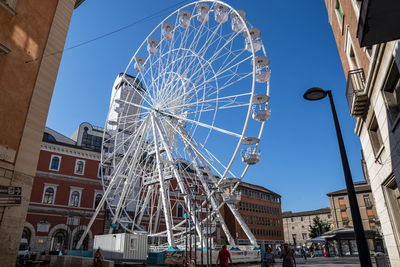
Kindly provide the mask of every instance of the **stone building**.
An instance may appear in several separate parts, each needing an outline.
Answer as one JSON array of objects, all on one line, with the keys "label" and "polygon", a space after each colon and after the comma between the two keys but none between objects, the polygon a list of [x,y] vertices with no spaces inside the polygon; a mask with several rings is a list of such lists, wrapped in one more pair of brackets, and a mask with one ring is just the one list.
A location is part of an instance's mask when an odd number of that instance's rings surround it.
[{"label": "stone building", "polygon": [[[77,139],[68,138],[50,128],[46,128],[43,137],[36,173],[34,180],[26,219],[22,236],[27,238],[32,253],[48,252],[57,254],[61,249],[74,249],[103,195],[101,180],[100,152],[103,133],[102,129],[85,122],[78,127],[76,134]],[[92,226],[82,248],[87,250],[92,248],[94,235],[103,234],[105,226],[105,210],[103,209]]]},{"label": "stone building", "polygon": [[[63,50],[73,10],[81,4],[84,0],[42,0],[39,5],[37,0],[0,0],[0,88],[3,97],[0,98],[0,124],[3,128],[0,132],[0,184],[6,193],[9,186],[17,187],[16,192],[22,191],[20,205],[18,196],[14,199],[16,203],[5,206],[3,202],[0,207],[0,234],[2,242],[0,244],[0,261],[3,266],[14,266],[27,209],[40,150],[41,143],[49,106],[55,82],[62,53],[57,53],[51,56],[44,56]],[[9,198],[6,194],[2,193],[2,198]]]},{"label": "stone building", "polygon": [[[361,217],[363,224],[364,230],[379,230],[379,225],[375,205],[374,199],[372,195],[370,186],[365,180],[360,182],[355,182],[354,185],[356,193],[357,200],[359,207]],[[353,226],[348,197],[346,189],[340,190],[328,193],[329,200],[333,218],[332,217],[332,222],[335,228],[341,228],[345,226]]]},{"label": "stone building", "polygon": [[[281,205],[281,196],[261,186],[241,182],[238,188],[238,193],[240,191],[241,199],[236,205],[236,207],[260,245],[274,245],[283,243],[283,231]],[[238,222],[234,219],[232,214],[226,205],[223,210],[223,212],[225,221],[231,233],[236,233],[235,240],[237,245],[248,245],[249,242],[245,234],[241,228]]]},{"label": "stone building", "polygon": [[[400,108],[399,96],[400,90],[400,49],[399,42],[395,40],[400,38],[400,27],[398,27],[400,2],[396,1],[389,1],[325,0],[329,20],[336,42],[345,75],[347,79],[346,93],[351,117],[355,118],[355,132],[360,138],[362,149],[362,163],[366,179],[370,185],[389,258],[392,266],[400,266],[400,214],[399,191],[398,187],[400,180],[400,132],[399,128]],[[343,89],[335,94],[339,96],[345,91]]]},{"label": "stone building", "polygon": [[282,213],[283,221],[284,237],[285,243],[292,244],[298,246],[304,246],[309,238],[310,240],[310,226],[313,225],[313,219],[318,216],[321,220],[332,224],[331,208],[324,208],[315,210],[299,212],[294,212],[288,211]]}]

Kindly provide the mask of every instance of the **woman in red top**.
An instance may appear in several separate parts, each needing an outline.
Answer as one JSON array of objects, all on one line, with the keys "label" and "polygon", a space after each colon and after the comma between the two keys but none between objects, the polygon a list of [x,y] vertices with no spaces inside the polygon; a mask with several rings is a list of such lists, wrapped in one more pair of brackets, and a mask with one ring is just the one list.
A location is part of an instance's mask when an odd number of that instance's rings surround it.
[{"label": "woman in red top", "polygon": [[223,245],[222,249],[219,252],[218,256],[217,261],[216,263],[220,265],[220,267],[224,267],[228,266],[228,258],[231,264],[232,264],[231,256],[229,252],[226,248],[226,245]]}]

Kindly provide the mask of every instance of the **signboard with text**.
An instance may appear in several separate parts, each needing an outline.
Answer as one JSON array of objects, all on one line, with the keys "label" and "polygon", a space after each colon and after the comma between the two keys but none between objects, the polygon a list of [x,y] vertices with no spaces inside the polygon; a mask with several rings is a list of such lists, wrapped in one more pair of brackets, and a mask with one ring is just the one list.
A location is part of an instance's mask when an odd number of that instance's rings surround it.
[{"label": "signboard with text", "polygon": [[9,186],[0,186],[0,206],[7,206],[20,205],[21,203],[21,195],[22,191],[21,187]]}]

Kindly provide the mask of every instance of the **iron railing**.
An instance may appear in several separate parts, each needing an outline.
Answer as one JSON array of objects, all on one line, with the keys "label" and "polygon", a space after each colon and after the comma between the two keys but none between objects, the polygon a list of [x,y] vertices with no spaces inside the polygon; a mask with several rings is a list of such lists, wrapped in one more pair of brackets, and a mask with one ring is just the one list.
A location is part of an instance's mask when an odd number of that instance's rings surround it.
[{"label": "iron railing", "polygon": [[346,90],[346,96],[349,108],[351,115],[356,117],[362,115],[366,104],[366,83],[364,71],[363,69],[358,69],[354,70],[349,70],[348,75]]}]

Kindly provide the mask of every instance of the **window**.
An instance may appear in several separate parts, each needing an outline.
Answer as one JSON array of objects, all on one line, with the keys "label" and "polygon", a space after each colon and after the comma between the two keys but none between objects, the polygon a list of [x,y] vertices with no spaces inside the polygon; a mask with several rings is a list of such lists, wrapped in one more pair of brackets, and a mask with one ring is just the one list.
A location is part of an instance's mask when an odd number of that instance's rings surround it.
[{"label": "window", "polygon": [[376,158],[378,158],[381,151],[382,151],[383,147],[383,142],[379,127],[375,114],[374,113],[368,129],[371,145]]},{"label": "window", "polygon": [[51,155],[49,170],[58,171],[59,171],[61,159],[61,156],[53,155]]},{"label": "window", "polygon": [[398,246],[400,243],[400,194],[396,181],[395,176],[392,174],[385,182],[383,185],[383,190],[386,204],[390,219],[391,225],[393,229],[393,233],[397,244]]},{"label": "window", "polygon": [[184,215],[184,209],[182,204],[178,203],[177,206],[177,217],[183,217]]},{"label": "window", "polygon": [[46,189],[45,192],[43,200],[43,203],[48,204],[53,204],[54,189],[50,187]]},{"label": "window", "polygon": [[359,16],[362,2],[362,0],[352,0],[352,2],[353,8],[358,19]]},{"label": "window", "polygon": [[342,220],[348,220],[347,212],[345,211],[341,211],[341,214]]},{"label": "window", "polygon": [[372,230],[376,229],[376,222],[372,220],[370,220],[369,223],[370,229]]},{"label": "window", "polygon": [[71,186],[69,205],[73,207],[79,207],[80,205],[81,196],[82,192],[82,188],[72,187]]},{"label": "window", "polygon": [[347,26],[346,29],[345,49],[346,54],[349,65],[350,70],[353,70],[358,69],[359,64],[356,56],[353,44],[349,26]]},{"label": "window", "polygon": [[[8,54],[11,50],[2,44],[0,42],[0,61],[2,57]],[[1,3],[1,0],[0,1]]]},{"label": "window", "polygon": [[101,149],[102,141],[102,137],[89,134],[88,132],[89,128],[88,127],[84,127],[84,131],[82,137],[82,144],[81,142],[82,147],[84,147],[100,151]]},{"label": "window", "polygon": [[95,192],[94,204],[94,208],[95,210],[98,206],[103,196],[101,193],[97,193]]},{"label": "window", "polygon": [[303,240],[307,240],[307,233],[302,233],[302,238]]},{"label": "window", "polygon": [[54,136],[50,134],[45,132],[43,135],[42,141],[49,142],[56,142],[56,140]]},{"label": "window", "polygon": [[336,0],[335,8],[335,12],[337,16],[339,25],[341,30],[343,31],[344,18],[344,14],[339,0]]},{"label": "window", "polygon": [[292,234],[293,242],[296,243],[296,234]]},{"label": "window", "polygon": [[75,166],[75,170],[74,173],[77,174],[82,175],[84,174],[85,162],[84,160],[76,160]]},{"label": "window", "polygon": [[54,204],[55,199],[56,191],[58,185],[56,184],[51,184],[45,183],[44,185],[44,189],[42,199],[42,203],[47,204]]},{"label": "window", "polygon": [[301,221],[303,221],[303,217],[301,215]]},{"label": "window", "polygon": [[346,207],[345,202],[343,197],[339,198],[338,199],[340,209],[346,209]]},{"label": "window", "polygon": [[293,220],[295,219],[291,218],[291,222],[295,221]]},{"label": "window", "polygon": [[369,197],[369,195],[365,195],[363,196],[364,202],[366,207],[371,207],[372,206],[371,201]]},{"label": "window", "polygon": [[383,93],[387,108],[389,111],[389,117],[393,125],[400,112],[400,72],[398,68],[394,59],[393,59],[391,64],[389,68],[388,74],[383,88]]},{"label": "window", "polygon": [[15,10],[16,4],[18,0],[0,0],[0,7],[2,8],[12,16],[15,16],[16,14]]}]

